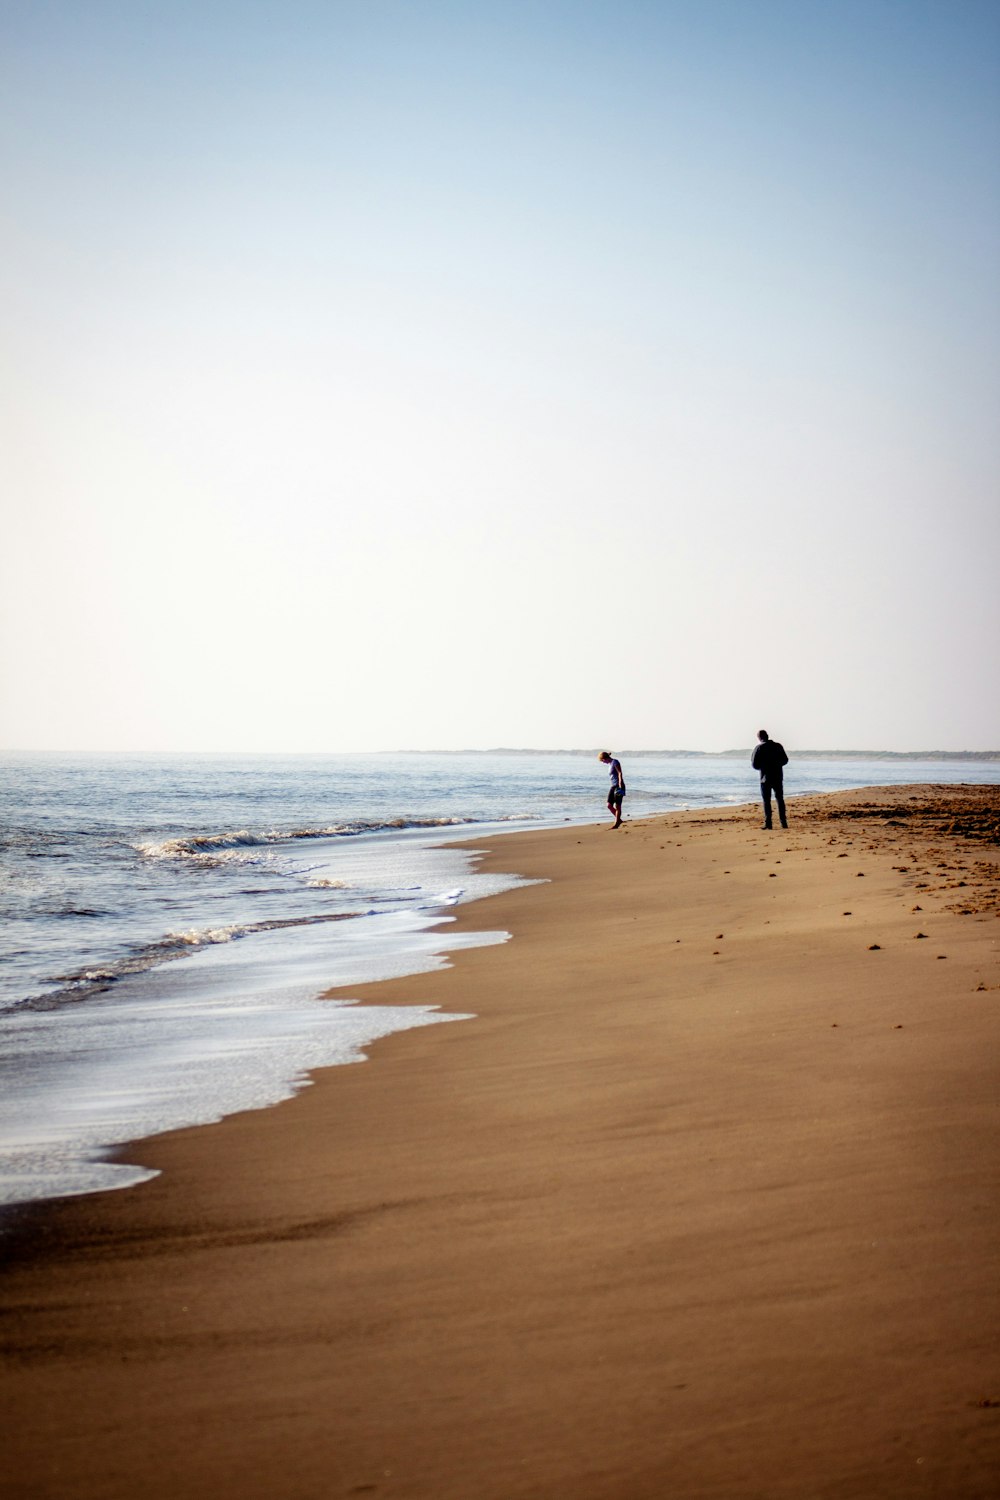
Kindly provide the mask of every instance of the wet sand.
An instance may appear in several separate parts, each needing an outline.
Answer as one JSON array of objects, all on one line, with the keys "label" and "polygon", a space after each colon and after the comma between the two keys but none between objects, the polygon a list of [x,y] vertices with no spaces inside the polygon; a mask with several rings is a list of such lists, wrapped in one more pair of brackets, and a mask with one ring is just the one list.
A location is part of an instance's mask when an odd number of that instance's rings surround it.
[{"label": "wet sand", "polygon": [[461,910],[465,927],[510,929],[510,944],[459,952],[450,970],[366,988],[365,1000],[438,1004],[477,1019],[403,1033],[376,1044],[366,1065],[328,1070],[289,1104],[133,1146],[124,1156],[163,1170],[143,1187],[27,1210],[4,1240],[1,1494],[20,1497],[244,1497],[290,1500],[361,1496],[456,1500],[829,1500],[980,1499],[1000,1492],[1000,924],[1000,787],[918,787],[792,800],[790,831],[762,832],[757,807],[504,837],[488,846],[488,864],[546,880]]}]

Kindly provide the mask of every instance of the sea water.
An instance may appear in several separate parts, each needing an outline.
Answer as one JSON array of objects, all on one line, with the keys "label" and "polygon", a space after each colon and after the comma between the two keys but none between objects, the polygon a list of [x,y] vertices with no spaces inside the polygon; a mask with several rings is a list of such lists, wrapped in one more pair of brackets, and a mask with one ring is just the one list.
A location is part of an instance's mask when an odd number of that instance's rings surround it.
[{"label": "sea water", "polygon": [[[288,1098],[317,1067],[361,1061],[370,1043],[389,1032],[462,1018],[436,1010],[431,976],[425,1004],[397,1007],[324,1001],[322,993],[403,974],[435,972],[459,946],[503,942],[504,931],[457,934],[453,907],[521,884],[519,872],[487,876],[477,869],[476,838],[522,827],[593,821],[602,815],[608,774],[592,754],[487,754],[259,757],[5,755],[0,767],[0,1204],[131,1185],[149,1175],[135,1146],[125,1159],[111,1159],[113,1146]],[[625,760],[628,816],[742,802],[757,794],[747,758],[641,755]],[[785,779],[789,794],[914,781],[997,781],[998,763],[794,759]]]}]

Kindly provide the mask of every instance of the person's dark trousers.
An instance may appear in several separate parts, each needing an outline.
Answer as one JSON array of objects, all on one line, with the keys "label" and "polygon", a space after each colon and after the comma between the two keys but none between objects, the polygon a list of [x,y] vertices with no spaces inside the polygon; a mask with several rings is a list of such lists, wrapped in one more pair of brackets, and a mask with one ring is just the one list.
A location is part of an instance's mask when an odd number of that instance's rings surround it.
[{"label": "person's dark trousers", "polygon": [[777,805],[780,823],[783,828],[787,828],[786,810],[783,795],[783,778],[780,772],[775,776],[761,779],[761,793],[764,807],[765,827],[772,828],[772,814],[771,797],[773,792]]}]

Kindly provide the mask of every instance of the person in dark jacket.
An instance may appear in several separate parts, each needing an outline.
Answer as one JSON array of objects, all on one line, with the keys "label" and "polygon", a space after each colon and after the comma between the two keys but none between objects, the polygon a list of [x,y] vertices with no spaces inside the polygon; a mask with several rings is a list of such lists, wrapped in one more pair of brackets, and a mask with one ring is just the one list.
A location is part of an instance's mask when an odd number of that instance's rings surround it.
[{"label": "person in dark jacket", "polygon": [[783,792],[783,768],[788,762],[788,756],[780,743],[771,739],[765,729],[758,731],[758,744],[753,751],[751,766],[760,772],[761,792],[765,817],[764,828],[772,829],[772,809],[771,798],[773,792],[777,806],[781,828],[788,828]]}]

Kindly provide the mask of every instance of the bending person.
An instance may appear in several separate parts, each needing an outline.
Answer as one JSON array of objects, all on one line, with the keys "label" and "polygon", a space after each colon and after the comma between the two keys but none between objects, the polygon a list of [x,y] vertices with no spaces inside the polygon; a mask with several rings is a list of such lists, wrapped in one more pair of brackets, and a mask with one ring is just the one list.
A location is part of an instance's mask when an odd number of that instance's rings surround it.
[{"label": "bending person", "polygon": [[608,795],[607,806],[615,819],[612,827],[617,828],[621,826],[622,820],[622,804],[627,791],[620,761],[612,756],[609,751],[605,750],[599,754],[599,760],[610,767],[611,784]]}]

